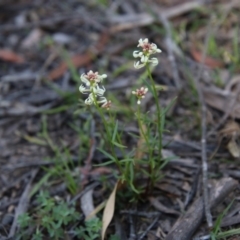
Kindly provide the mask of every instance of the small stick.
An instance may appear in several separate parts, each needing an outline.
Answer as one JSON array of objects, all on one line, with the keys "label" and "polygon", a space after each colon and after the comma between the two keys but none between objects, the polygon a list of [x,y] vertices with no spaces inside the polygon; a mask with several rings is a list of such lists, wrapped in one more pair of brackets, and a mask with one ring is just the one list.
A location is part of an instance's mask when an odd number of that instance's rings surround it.
[{"label": "small stick", "polygon": [[197,191],[198,182],[199,182],[200,167],[198,168],[197,169],[194,176],[192,187],[187,195],[185,199],[184,206],[185,210],[194,197]]},{"label": "small stick", "polygon": [[16,231],[18,226],[18,218],[19,216],[27,211],[29,199],[29,194],[31,189],[32,183],[34,179],[38,172],[38,169],[34,169],[33,171],[32,169],[31,177],[21,197],[15,213],[14,219],[9,233],[8,238],[10,238],[14,237]]},{"label": "small stick", "polygon": [[[167,236],[165,240],[171,240],[175,239],[180,240],[188,240],[192,239],[192,236],[203,220],[204,216],[204,201],[203,197],[201,197],[196,200],[188,210],[184,216],[179,218],[172,228],[170,232]],[[210,206],[211,208],[216,207],[216,205],[220,203],[231,192],[237,187],[238,183],[237,181],[231,178],[224,178],[219,181],[216,184],[212,189],[211,191]]]},{"label": "small stick", "polygon": [[201,64],[196,78],[194,78],[196,88],[198,93],[199,101],[201,104],[201,132],[202,130],[201,139],[201,143],[202,147],[201,151],[202,167],[202,172],[203,192],[205,214],[205,215],[207,222],[209,228],[212,228],[213,224],[212,220],[212,216],[210,210],[209,202],[208,183],[208,165],[207,161],[206,142],[206,121],[207,109],[203,94],[200,83],[201,73],[202,75],[206,54],[207,48],[210,36],[211,27],[209,23],[207,33],[205,40],[203,52],[201,60]]},{"label": "small stick", "polygon": [[139,240],[145,239],[144,238],[146,235],[157,222],[160,216],[160,213],[147,228],[141,235],[138,239]]},{"label": "small stick", "polygon": [[176,62],[175,57],[173,53],[172,44],[173,44],[172,35],[171,27],[169,22],[167,18],[164,14],[160,14],[159,17],[159,18],[163,25],[165,29],[167,34],[166,35],[166,45],[168,54],[168,58],[170,62],[173,73],[173,77],[175,84],[176,87],[179,91],[181,88],[180,80],[179,78],[179,74]]}]

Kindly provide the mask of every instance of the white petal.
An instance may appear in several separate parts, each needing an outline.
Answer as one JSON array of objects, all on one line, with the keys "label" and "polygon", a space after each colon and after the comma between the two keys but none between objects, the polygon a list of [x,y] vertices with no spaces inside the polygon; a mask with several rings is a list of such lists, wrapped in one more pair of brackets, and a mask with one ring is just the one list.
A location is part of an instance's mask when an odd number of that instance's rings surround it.
[{"label": "white petal", "polygon": [[138,60],[137,62],[134,62],[134,67],[137,68],[138,68],[139,64],[140,64]]},{"label": "white petal", "polygon": [[148,38],[145,38],[143,41],[143,43],[148,43]]},{"label": "white petal", "polygon": [[85,86],[90,86],[90,84],[89,80],[85,77],[85,74],[82,74],[81,77],[81,81],[87,85]]},{"label": "white petal", "polygon": [[89,105],[93,104],[94,100],[90,97],[90,94],[89,97],[85,100],[85,104],[88,105]]},{"label": "white petal", "polygon": [[85,93],[89,91],[90,90],[85,89],[87,88],[82,85],[80,85],[79,90],[81,93]]},{"label": "white petal", "polygon": [[106,103],[107,101],[108,100],[104,97],[101,97],[100,100],[96,101],[100,104],[101,103]]},{"label": "white petal", "polygon": [[134,51],[133,53],[133,57],[138,58],[136,57],[140,57],[144,54],[142,52],[138,51]]},{"label": "white petal", "polygon": [[140,64],[139,60],[138,62],[136,62],[134,63],[134,67],[137,69],[139,69],[145,66],[146,64],[147,63]]},{"label": "white petal", "polygon": [[141,62],[145,63],[144,62],[145,58],[144,54],[141,58]]},{"label": "white petal", "polygon": [[94,88],[93,87],[93,91],[96,95],[101,96],[103,95],[105,91],[106,91],[104,87],[103,88],[103,85],[101,89],[98,85]]},{"label": "white petal", "polygon": [[139,100],[138,99],[137,104],[141,104],[141,101]]},{"label": "white petal", "polygon": [[103,74],[102,73],[101,78],[107,78],[107,74]]},{"label": "white petal", "polygon": [[138,47],[142,45],[143,44],[143,40],[141,39],[140,38],[138,42],[140,43],[136,46]]},{"label": "white petal", "polygon": [[154,66],[156,66],[158,63],[158,59],[156,58],[152,58],[147,61],[149,62]]},{"label": "white petal", "polygon": [[142,56],[141,59],[142,64],[143,63],[147,63],[149,58],[148,56]]}]

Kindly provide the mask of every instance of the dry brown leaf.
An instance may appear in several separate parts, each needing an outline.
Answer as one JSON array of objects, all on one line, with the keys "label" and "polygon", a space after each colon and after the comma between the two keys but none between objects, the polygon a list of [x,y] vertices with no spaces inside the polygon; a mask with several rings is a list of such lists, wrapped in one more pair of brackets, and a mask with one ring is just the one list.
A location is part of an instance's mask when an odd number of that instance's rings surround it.
[{"label": "dry brown leaf", "polygon": [[235,138],[240,135],[240,128],[238,123],[234,121],[229,121],[224,127],[223,129],[219,131],[219,134],[223,136],[224,137],[228,137]]},{"label": "dry brown leaf", "polygon": [[[219,68],[224,66],[224,63],[221,61],[208,56],[206,56],[205,59],[204,63],[207,67],[212,68]],[[191,49],[191,53],[193,58],[194,58],[194,60],[201,63],[202,61],[202,52],[199,51],[195,49]]]},{"label": "dry brown leaf", "polygon": [[104,167],[99,167],[94,169],[89,173],[92,175],[96,175],[94,176],[99,175],[104,175],[112,173],[114,171],[110,168]]},{"label": "dry brown leaf", "polygon": [[24,63],[25,61],[25,59],[21,56],[11,50],[7,49],[0,49],[0,59],[4,61],[16,63]]},{"label": "dry brown leaf", "polygon": [[104,201],[98,205],[94,210],[94,211],[89,214],[85,219],[87,221],[96,216],[97,213],[101,211],[104,207],[106,203],[106,201]]},{"label": "dry brown leaf", "polygon": [[40,40],[43,35],[43,31],[41,29],[35,28],[37,29],[33,29],[23,41],[21,45],[21,47],[26,48],[30,48],[36,45],[40,42]]},{"label": "dry brown leaf", "polygon": [[235,158],[240,158],[240,148],[237,143],[234,139],[231,139],[227,145],[227,148],[231,155]]},{"label": "dry brown leaf", "polygon": [[240,103],[238,100],[232,108],[231,103],[231,98],[232,100],[235,96],[235,95],[231,93],[227,94],[226,93],[224,90],[213,91],[212,89],[203,88],[204,99],[208,105],[214,108],[224,112],[228,112],[230,108],[231,109],[232,109],[230,116],[234,117],[235,118],[240,119]]},{"label": "dry brown leaf", "polygon": [[[90,53],[87,53],[83,54],[78,54],[74,56],[70,59],[70,61],[74,67],[78,68],[79,67],[86,65],[90,63],[93,57]],[[48,78],[51,80],[55,80],[63,75],[68,68],[68,66],[66,62],[62,62],[58,67],[54,69],[49,73]]]},{"label": "dry brown leaf", "polygon": [[119,181],[117,181],[111,194],[107,201],[103,214],[102,222],[103,224],[102,228],[101,239],[104,240],[106,231],[112,219],[115,209],[115,202],[116,194],[118,186]]},{"label": "dry brown leaf", "polygon": [[240,148],[237,143],[236,140],[240,135],[240,127],[238,123],[234,121],[231,121],[227,122],[223,129],[219,131],[220,136],[227,138],[229,142],[228,141],[227,148],[231,155],[235,158],[240,158]]},{"label": "dry brown leaf", "polygon": [[[108,42],[110,38],[108,33],[107,32],[103,32],[100,36],[98,41],[96,45],[84,53],[82,54],[78,54],[72,57],[70,60],[73,66],[77,68],[84,66],[88,64],[94,59],[96,55],[102,51],[107,45],[107,41]],[[51,80],[55,80],[60,77],[65,73],[68,68],[68,63],[67,65],[66,61],[63,61],[58,67],[54,69],[48,74],[48,78]]]}]

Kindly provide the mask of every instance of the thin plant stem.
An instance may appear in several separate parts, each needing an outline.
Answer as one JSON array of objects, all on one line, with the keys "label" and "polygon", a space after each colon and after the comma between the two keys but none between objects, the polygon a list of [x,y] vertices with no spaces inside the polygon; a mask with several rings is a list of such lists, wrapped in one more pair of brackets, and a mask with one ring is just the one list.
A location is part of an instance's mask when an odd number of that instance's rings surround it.
[{"label": "thin plant stem", "polygon": [[120,171],[121,175],[124,173],[119,160],[118,159],[114,150],[114,147],[111,140],[111,137],[108,126],[109,125],[106,120],[103,113],[101,108],[99,106],[97,102],[96,96],[94,92],[92,90],[91,92],[92,94],[94,99],[94,103],[97,109],[98,113],[99,113],[102,120],[105,128],[106,129],[107,137],[108,141],[109,139],[110,144],[110,148],[113,156],[115,160],[115,162],[117,166],[119,171]]},{"label": "thin plant stem", "polygon": [[147,194],[153,184],[153,179],[152,174],[154,170],[154,163],[152,159],[153,159],[153,149],[150,142],[149,143],[149,139],[145,132],[143,128],[141,117],[141,115],[140,106],[138,106],[137,114],[137,118],[140,131],[140,133],[144,138],[145,142],[146,142],[149,155],[148,156],[149,161],[148,166],[149,175],[148,177],[147,186],[145,192]]},{"label": "thin plant stem", "polygon": [[162,159],[162,135],[161,118],[161,107],[159,101],[155,84],[153,79],[152,76],[149,65],[147,65],[147,69],[149,78],[152,86],[153,93],[157,108],[157,121],[158,137],[158,155],[160,159],[160,162]]}]

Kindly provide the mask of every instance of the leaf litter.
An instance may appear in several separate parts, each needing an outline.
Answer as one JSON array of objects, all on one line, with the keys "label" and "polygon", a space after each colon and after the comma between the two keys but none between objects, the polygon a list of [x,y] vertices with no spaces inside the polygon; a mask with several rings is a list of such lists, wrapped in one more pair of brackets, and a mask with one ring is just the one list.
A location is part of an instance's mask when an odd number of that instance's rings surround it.
[{"label": "leaf litter", "polygon": [[[116,234],[130,238],[130,233],[137,239],[176,239],[202,239],[210,234],[203,219],[194,217],[202,213],[201,166],[201,119],[200,108],[194,83],[198,70],[202,70],[199,82],[210,119],[206,124],[207,136],[206,150],[209,175],[210,197],[211,212],[217,217],[235,197],[231,210],[238,206],[239,194],[236,183],[240,176],[238,162],[240,156],[239,149],[240,89],[239,78],[240,48],[238,27],[240,6],[239,1],[213,1],[209,3],[202,1],[197,2],[176,0],[171,2],[162,0],[140,1],[131,0],[120,3],[107,1],[86,1],[59,3],[42,8],[43,1],[36,3],[29,1],[12,4],[5,2],[1,3],[2,13],[1,17],[0,82],[0,219],[0,238],[20,235],[17,220],[18,215],[24,213],[33,213],[37,206],[36,197],[40,190],[48,190],[52,198],[57,199],[61,196],[68,204],[74,204],[75,210],[83,216],[77,223],[65,227],[64,232],[66,239],[74,239],[73,229],[77,226],[85,226],[84,218],[91,216],[102,219],[102,238],[108,239]],[[121,206],[118,199],[123,187],[118,189],[115,174],[116,170],[110,166],[95,166],[109,159],[95,148],[101,141],[100,137],[96,135],[96,142],[91,146],[91,128],[88,124],[89,116],[82,111],[78,116],[74,115],[80,96],[76,88],[76,77],[74,71],[79,75],[89,69],[106,69],[110,77],[115,70],[114,78],[109,77],[108,87],[121,102],[122,109],[118,109],[122,127],[128,107],[125,99],[137,75],[131,71],[132,58],[129,53],[135,47],[137,40],[144,36],[153,39],[163,51],[159,66],[153,72],[156,82],[160,86],[165,86],[165,90],[159,92],[162,105],[166,105],[174,96],[178,96],[173,108],[167,117],[167,131],[163,138],[165,147],[163,154],[170,161],[161,171],[162,176],[152,193],[137,204],[127,201]],[[133,141],[130,134],[136,134],[138,130],[132,118],[125,126],[124,135],[128,148],[137,147],[137,158],[141,158],[145,153],[143,148],[144,142],[142,136],[137,143]],[[223,232],[239,225],[239,214],[236,212],[222,220]],[[61,150],[60,154],[54,151],[41,136],[47,131],[49,139]],[[210,37],[209,45],[205,50],[204,41],[210,23],[213,27],[214,37]],[[144,103],[146,110],[155,111],[150,97]],[[30,197],[30,187],[38,186],[36,194]],[[57,173],[63,169],[69,173],[65,178]],[[192,221],[191,227],[184,217],[188,216]],[[96,130],[101,133],[101,127],[96,121]],[[42,121],[43,116],[47,116],[46,127]],[[125,72],[118,68],[125,63]],[[229,73],[224,75],[218,74],[223,70]],[[176,229],[182,231],[175,238]],[[121,158],[121,151],[116,148],[116,152]],[[63,50],[67,53],[68,58],[63,57]],[[117,231],[120,222],[122,232]],[[138,213],[145,217],[136,217]],[[105,203],[105,211],[101,211]],[[158,214],[150,214],[155,210]],[[87,188],[95,184],[90,190]]]}]

